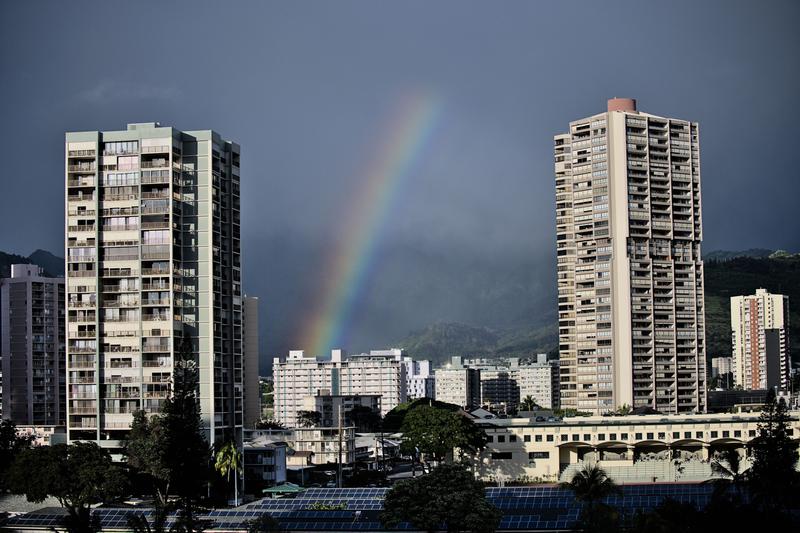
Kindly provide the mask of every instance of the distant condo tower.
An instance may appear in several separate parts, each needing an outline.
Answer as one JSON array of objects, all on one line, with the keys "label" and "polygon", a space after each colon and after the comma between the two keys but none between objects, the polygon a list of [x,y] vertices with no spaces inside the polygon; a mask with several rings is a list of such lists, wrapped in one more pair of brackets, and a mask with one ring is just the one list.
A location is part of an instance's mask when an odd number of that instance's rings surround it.
[{"label": "distant condo tower", "polygon": [[789,305],[788,296],[779,294],[770,294],[766,289],[757,289],[755,295],[737,296],[730,298],[734,382],[745,390],[769,389],[776,388],[781,391],[788,392],[790,388],[790,373],[791,367],[789,347]]},{"label": "distant condo tower", "polygon": [[117,454],[137,409],[156,413],[170,392],[173,368],[182,353],[197,361],[199,372],[199,392],[203,422],[211,444],[241,439],[243,409],[242,386],[242,303],[240,257],[240,201],[239,146],[209,130],[184,132],[155,123],[129,124],[126,131],[97,131],[66,133],[66,166],[67,424],[69,441],[95,441]]},{"label": "distant condo tower", "polygon": [[637,112],[635,99],[615,98],[608,101],[607,112],[571,122],[567,133],[554,136],[555,157],[561,407],[602,414],[624,405],[653,408],[662,413],[705,412],[706,406],[702,240],[698,124]]}]

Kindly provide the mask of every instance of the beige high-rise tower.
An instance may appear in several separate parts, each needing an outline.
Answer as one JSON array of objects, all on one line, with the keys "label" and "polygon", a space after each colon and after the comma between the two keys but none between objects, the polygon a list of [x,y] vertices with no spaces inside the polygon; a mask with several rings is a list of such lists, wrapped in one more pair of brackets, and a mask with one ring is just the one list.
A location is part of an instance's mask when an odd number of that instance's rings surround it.
[{"label": "beige high-rise tower", "polygon": [[243,409],[242,390],[242,305],[240,251],[240,209],[239,146],[209,130],[184,132],[155,123],[131,124],[123,131],[67,132],[64,156],[66,160],[67,429],[69,441],[91,440],[118,452],[137,410],[156,413],[170,393],[173,369],[179,358],[192,358],[198,365],[201,414],[210,444],[241,439]]},{"label": "beige high-rise tower", "polygon": [[755,295],[739,296],[730,298],[733,359],[733,371],[735,384],[746,390],[777,388],[782,391],[787,391],[790,385],[789,326],[789,307],[788,296],[777,294],[771,294],[764,289],[757,289]]},{"label": "beige high-rise tower", "polygon": [[635,100],[616,98],[608,101],[607,112],[571,122],[568,133],[554,136],[555,148],[561,406],[599,414],[622,406],[651,407],[663,413],[702,412],[706,407],[703,278],[700,243],[702,238],[698,125],[687,121],[661,117],[637,111]]}]

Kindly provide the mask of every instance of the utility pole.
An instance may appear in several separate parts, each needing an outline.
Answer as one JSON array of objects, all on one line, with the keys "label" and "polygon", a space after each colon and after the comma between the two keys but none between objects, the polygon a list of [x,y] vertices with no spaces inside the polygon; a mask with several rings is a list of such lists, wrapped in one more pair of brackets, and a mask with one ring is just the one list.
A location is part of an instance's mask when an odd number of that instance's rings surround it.
[{"label": "utility pole", "polygon": [[342,409],[341,400],[338,407],[338,458],[337,487],[341,489],[343,485],[342,472],[342,438],[343,426]]}]

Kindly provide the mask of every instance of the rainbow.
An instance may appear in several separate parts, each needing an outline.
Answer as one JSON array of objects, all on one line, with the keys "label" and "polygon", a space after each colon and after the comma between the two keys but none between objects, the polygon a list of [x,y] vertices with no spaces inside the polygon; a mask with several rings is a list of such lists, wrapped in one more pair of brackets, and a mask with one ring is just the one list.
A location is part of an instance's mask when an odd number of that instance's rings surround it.
[{"label": "rainbow", "polygon": [[403,183],[425,152],[442,113],[440,98],[429,92],[408,93],[401,99],[391,115],[384,139],[377,154],[362,174],[364,178],[343,226],[343,241],[333,252],[323,266],[322,271],[327,278],[299,338],[300,346],[310,346],[314,355],[325,355],[329,349],[341,347],[346,338],[355,308],[376,264],[378,244],[388,225],[393,206]]}]

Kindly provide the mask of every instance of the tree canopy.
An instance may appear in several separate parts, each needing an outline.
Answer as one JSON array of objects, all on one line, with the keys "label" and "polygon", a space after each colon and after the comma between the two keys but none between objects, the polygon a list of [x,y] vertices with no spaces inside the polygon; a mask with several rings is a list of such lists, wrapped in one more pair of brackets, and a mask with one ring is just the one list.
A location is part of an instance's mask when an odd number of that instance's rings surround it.
[{"label": "tree canopy", "polygon": [[6,490],[7,484],[5,480],[8,469],[20,452],[30,447],[33,437],[31,436],[22,436],[18,435],[16,426],[10,419],[0,420],[0,493]]},{"label": "tree canopy", "polygon": [[181,527],[192,528],[192,505],[201,495],[210,474],[211,452],[203,431],[198,395],[198,368],[192,357],[188,342],[185,338],[173,371],[171,395],[164,401],[158,414],[135,413],[133,423],[125,445],[127,462],[134,474],[143,477],[149,481],[160,506],[166,507],[171,495],[177,495],[179,499],[180,521]]},{"label": "tree canopy", "polygon": [[432,470],[430,474],[398,483],[386,494],[380,520],[385,527],[395,527],[402,522],[409,522],[416,528],[430,532],[442,529],[454,532],[460,531],[491,532],[497,529],[503,514],[486,499],[483,485],[462,465],[454,464],[443,464]]},{"label": "tree canopy", "polygon": [[126,479],[123,470],[114,464],[108,451],[101,448],[96,444],[79,442],[71,445],[60,444],[30,448],[23,451],[19,454],[9,470],[8,480],[12,492],[25,495],[28,501],[39,503],[43,501],[49,496],[55,497],[68,512],[65,525],[69,531],[80,532],[89,532],[96,531],[98,527],[91,517],[91,504],[110,500],[122,495],[126,487]]},{"label": "tree canopy", "polygon": [[456,448],[463,452],[475,452],[485,446],[487,439],[485,433],[477,426],[467,416],[441,408],[426,406],[421,406],[411,411],[405,416],[401,430],[403,434],[403,441],[402,448],[406,453],[418,450],[423,453],[431,455],[437,461],[443,460]]}]

